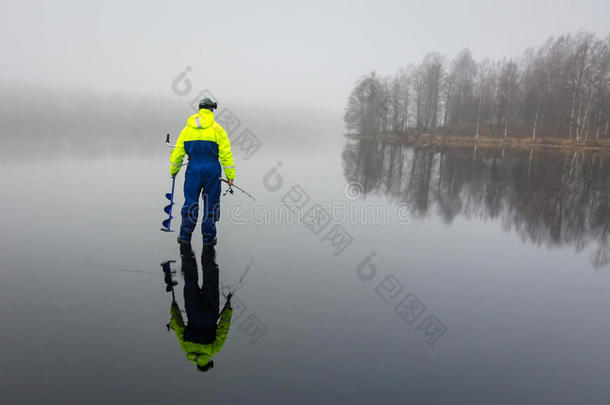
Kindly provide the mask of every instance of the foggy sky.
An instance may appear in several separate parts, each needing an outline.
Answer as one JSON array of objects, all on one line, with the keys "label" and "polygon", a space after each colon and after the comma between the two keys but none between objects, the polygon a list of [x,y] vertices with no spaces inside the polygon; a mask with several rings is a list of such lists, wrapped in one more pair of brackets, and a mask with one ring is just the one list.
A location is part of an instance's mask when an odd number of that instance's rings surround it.
[{"label": "foggy sky", "polygon": [[334,2],[316,1],[294,2],[277,1],[227,2],[94,1],[90,2],[65,0],[42,2],[4,1],[0,18],[0,45],[4,56],[0,60],[0,82],[28,82],[63,88],[89,88],[106,92],[145,93],[175,97],[170,90],[171,81],[188,65],[193,69],[189,75],[195,89],[209,88],[223,100],[281,105],[305,105],[342,111],[349,91],[360,76],[372,70],[389,75],[411,62],[419,62],[427,52],[437,51],[451,58],[464,47],[470,48],[475,59],[515,57],[528,47],[539,45],[550,36],[584,29],[605,36],[609,29],[610,2],[606,0],[588,1],[420,1]]}]

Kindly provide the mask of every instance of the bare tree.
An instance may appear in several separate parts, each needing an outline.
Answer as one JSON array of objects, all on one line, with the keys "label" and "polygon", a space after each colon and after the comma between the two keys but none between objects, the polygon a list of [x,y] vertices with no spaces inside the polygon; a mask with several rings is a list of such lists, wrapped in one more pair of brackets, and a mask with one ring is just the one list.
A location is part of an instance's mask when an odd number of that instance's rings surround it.
[{"label": "bare tree", "polygon": [[383,85],[374,71],[368,75],[361,78],[352,92],[349,97],[344,117],[348,130],[367,135],[375,135],[379,133],[381,128],[381,122],[379,114],[379,106],[385,97]]},{"label": "bare tree", "polygon": [[416,81],[416,94],[417,124],[419,129],[424,130],[430,129],[433,130],[437,127],[438,123],[439,97],[440,86],[443,73],[443,59],[441,55],[437,53],[431,53],[426,55],[418,70]]},{"label": "bare tree", "polygon": [[500,103],[499,109],[502,113],[504,128],[503,136],[506,138],[510,124],[518,91],[517,87],[518,83],[519,73],[517,64],[511,60],[503,62],[499,79],[498,96]]},{"label": "bare tree", "polygon": [[476,63],[468,49],[461,50],[448,66],[444,57],[437,53],[428,53],[420,64],[401,69],[393,77],[380,77],[373,72],[359,80],[348,99],[345,116],[346,125],[350,131],[372,134],[386,132],[405,133],[411,130],[434,131],[440,126],[452,131],[468,131],[478,138],[485,129],[488,135],[502,133],[505,138],[510,134],[518,136],[528,135],[534,138],[541,136],[564,136],[577,141],[609,136],[610,114],[610,33],[603,40],[590,33],[582,32],[575,35],[568,34],[550,38],[539,47],[527,49],[519,60],[485,61]]},{"label": "bare tree", "polygon": [[476,74],[476,65],[471,55],[470,50],[464,48],[456,57],[453,61],[450,74],[453,84],[453,96],[449,111],[449,119],[448,124],[452,126],[458,126],[465,122],[473,122],[476,110],[473,108],[475,104],[473,96],[474,79]]}]

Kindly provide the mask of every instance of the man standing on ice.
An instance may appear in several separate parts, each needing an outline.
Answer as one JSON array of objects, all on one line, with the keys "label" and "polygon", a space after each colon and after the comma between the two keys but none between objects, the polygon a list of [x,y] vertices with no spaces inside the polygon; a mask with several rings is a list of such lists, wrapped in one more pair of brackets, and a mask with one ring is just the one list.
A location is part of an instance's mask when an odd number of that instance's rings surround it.
[{"label": "man standing on ice", "polygon": [[178,242],[182,244],[190,244],[192,235],[197,223],[199,204],[199,195],[203,197],[204,205],[202,224],[203,246],[216,244],[216,223],[219,218],[219,203],[221,187],[221,163],[228,183],[231,186],[235,177],[234,163],[229,140],[226,132],[219,124],[215,122],[213,110],[217,108],[217,103],[208,98],[203,98],[199,104],[199,112],[189,117],[186,125],[179,136],[170,158],[170,173],[172,177],[176,176],[181,167],[185,153],[189,156],[184,185],[185,202],[181,212],[182,220]]}]

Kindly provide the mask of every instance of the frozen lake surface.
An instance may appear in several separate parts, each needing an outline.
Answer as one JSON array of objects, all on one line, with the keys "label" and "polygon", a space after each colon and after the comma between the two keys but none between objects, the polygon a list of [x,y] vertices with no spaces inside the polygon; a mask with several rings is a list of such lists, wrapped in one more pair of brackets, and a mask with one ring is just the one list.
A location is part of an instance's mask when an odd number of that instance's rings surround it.
[{"label": "frozen lake surface", "polygon": [[[186,358],[173,332],[167,329],[172,294],[166,292],[160,263],[175,259],[176,301],[184,310],[180,252],[174,236],[159,231],[169,180],[166,158],[58,160],[3,166],[0,298],[3,326],[0,330],[0,377],[4,403],[63,402],[110,403],[363,403],[464,404],[609,403],[610,269],[605,263],[608,223],[608,163],[598,156],[460,151],[439,152],[336,139],[315,153],[263,148],[246,160],[237,155],[239,184],[258,198],[256,204],[238,191],[223,197],[216,252],[221,285],[237,287],[232,323],[223,350],[214,357],[214,368],[202,374]],[[176,216],[183,201],[181,172],[178,178]],[[201,259],[201,239],[194,237],[195,257]],[[249,270],[242,283],[236,284],[248,265]],[[171,225],[179,228],[179,217]]]}]

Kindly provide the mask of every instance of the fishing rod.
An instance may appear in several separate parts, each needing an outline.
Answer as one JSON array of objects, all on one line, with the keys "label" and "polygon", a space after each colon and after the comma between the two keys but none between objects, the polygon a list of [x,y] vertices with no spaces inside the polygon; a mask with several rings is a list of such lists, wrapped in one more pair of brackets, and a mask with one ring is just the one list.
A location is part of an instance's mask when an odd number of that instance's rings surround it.
[{"label": "fishing rod", "polygon": [[255,259],[251,259],[251,260],[246,267],[244,271],[239,278],[238,281],[228,285],[221,285],[221,289],[222,293],[225,298],[229,299],[229,297],[234,295],[241,287],[246,275],[247,275]]},{"label": "fishing rod", "polygon": [[257,200],[253,197],[253,196],[243,189],[238,186],[234,184],[230,184],[227,179],[220,178],[221,181],[226,183],[230,186],[229,187],[226,192],[222,195],[226,195],[227,191],[228,192],[231,194],[233,194],[232,186],[239,190],[246,195],[255,201]]}]

